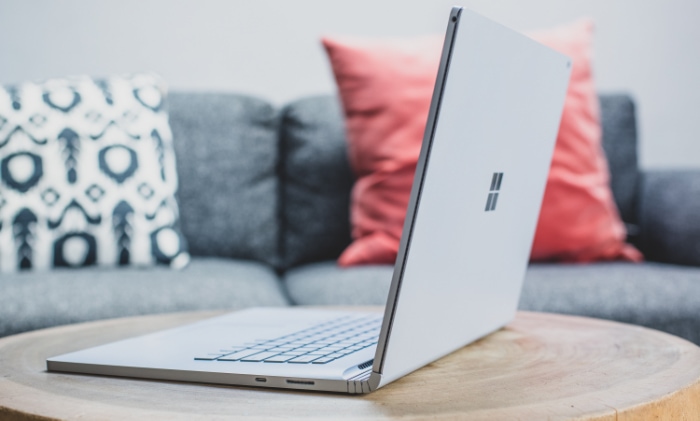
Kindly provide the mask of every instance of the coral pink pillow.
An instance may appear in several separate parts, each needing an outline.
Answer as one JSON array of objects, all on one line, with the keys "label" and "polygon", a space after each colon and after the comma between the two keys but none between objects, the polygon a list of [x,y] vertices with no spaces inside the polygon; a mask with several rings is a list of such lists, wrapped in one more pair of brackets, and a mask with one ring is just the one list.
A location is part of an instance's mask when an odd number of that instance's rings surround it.
[{"label": "coral pink pillow", "polygon": [[592,75],[592,49],[593,23],[587,19],[571,25],[529,34],[536,40],[571,57],[574,64],[545,193],[531,255],[531,260],[554,260],[572,262],[589,262],[599,260],[619,260],[641,261],[643,255],[633,247],[625,243],[626,231],[618,212],[609,184],[609,172],[602,146],[602,135],[599,117],[599,106]]},{"label": "coral pink pillow", "polygon": [[351,221],[353,242],[341,255],[339,262],[343,266],[367,263],[393,263],[396,257],[411,188],[438,68],[442,40],[439,36],[405,40],[323,40],[332,64],[340,92],[346,119],[350,163],[358,178],[353,188],[351,202]]},{"label": "coral pink pillow", "polygon": [[[442,36],[416,39],[390,40],[357,40],[324,38],[323,42],[331,62],[345,112],[350,162],[358,178],[352,192],[351,207],[352,242],[337,260],[341,266],[362,264],[393,263],[396,256],[441,52]],[[592,78],[591,63],[592,23],[586,20],[552,30],[533,33],[533,38],[571,57],[575,61],[532,253],[532,260],[552,260],[581,262],[618,259],[638,261],[643,257],[638,251],[625,243],[625,228],[619,217],[609,185],[609,173],[602,148],[597,98]]]}]

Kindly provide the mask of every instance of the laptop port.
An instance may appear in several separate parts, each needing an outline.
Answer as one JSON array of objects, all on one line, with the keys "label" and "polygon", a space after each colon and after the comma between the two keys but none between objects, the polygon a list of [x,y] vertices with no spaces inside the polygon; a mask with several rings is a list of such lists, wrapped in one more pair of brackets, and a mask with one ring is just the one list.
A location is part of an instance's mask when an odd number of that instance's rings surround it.
[{"label": "laptop port", "polygon": [[256,377],[255,380],[257,382],[267,382],[267,379],[265,378],[260,377]]},{"label": "laptop port", "polygon": [[286,381],[288,384],[305,385],[313,385],[316,383],[313,381],[293,380],[287,379]]}]

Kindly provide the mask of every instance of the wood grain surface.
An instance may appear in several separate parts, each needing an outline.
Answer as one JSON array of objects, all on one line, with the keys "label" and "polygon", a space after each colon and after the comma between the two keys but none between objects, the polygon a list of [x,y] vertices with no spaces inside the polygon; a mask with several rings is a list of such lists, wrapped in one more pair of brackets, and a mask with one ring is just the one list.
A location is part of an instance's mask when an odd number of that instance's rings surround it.
[{"label": "wood grain surface", "polygon": [[508,327],[427,366],[371,394],[355,396],[326,393],[284,391],[56,373],[45,372],[45,359],[51,356],[199,320],[221,313],[208,312],[148,316],[87,323],[42,330],[0,339],[0,419],[129,419],[239,419],[252,420],[275,419],[412,419],[527,420],[700,420],[700,348],[674,336],[639,327],[592,319],[557,315],[521,312]]}]

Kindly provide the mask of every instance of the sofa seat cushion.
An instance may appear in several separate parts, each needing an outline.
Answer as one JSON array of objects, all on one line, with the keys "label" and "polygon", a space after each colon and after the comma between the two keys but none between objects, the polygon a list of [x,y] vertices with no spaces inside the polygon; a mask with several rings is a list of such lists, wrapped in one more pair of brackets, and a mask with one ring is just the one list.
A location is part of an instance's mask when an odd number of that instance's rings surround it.
[{"label": "sofa seat cushion", "polygon": [[[599,263],[585,265],[543,264],[531,264],[528,269],[519,306],[521,310],[559,313],[599,318],[640,325],[671,333],[700,344],[700,322],[697,315],[700,310],[700,268],[685,267],[655,263],[634,264],[630,263]],[[383,305],[386,301],[393,272],[393,265],[360,266],[347,268],[339,267],[334,260],[302,266],[289,271],[285,277],[284,282],[293,303],[303,305]]]},{"label": "sofa seat cushion", "polygon": [[0,336],[46,327],[92,320],[147,314],[183,311],[225,309],[237,309],[254,306],[284,306],[288,304],[277,275],[268,267],[254,262],[215,258],[193,258],[190,265],[182,271],[174,271],[161,267],[145,269],[86,269],[80,270],[60,269],[50,272],[24,273],[3,275],[0,279]]},{"label": "sofa seat cushion", "polygon": [[336,261],[326,261],[298,267],[287,272],[284,278],[284,283],[290,298],[294,304],[303,305],[385,305],[393,272],[393,266],[387,265],[368,265],[345,268],[337,265]]},{"label": "sofa seat cushion", "polygon": [[568,265],[532,264],[528,270],[520,303],[521,310],[562,313],[607,319],[640,325],[668,332],[700,344],[700,323],[698,316],[700,309],[700,268],[685,267],[655,263],[634,264],[624,263],[600,263],[587,265]]}]

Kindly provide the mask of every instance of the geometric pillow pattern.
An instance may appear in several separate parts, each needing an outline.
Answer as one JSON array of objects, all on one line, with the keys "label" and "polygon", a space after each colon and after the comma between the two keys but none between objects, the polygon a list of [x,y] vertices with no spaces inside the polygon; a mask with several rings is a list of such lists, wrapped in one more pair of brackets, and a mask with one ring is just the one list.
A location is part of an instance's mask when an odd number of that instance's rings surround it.
[{"label": "geometric pillow pattern", "polygon": [[104,266],[165,264],[177,268],[184,267],[189,260],[186,243],[178,227],[177,178],[174,153],[166,106],[166,86],[158,76],[151,74],[137,74],[96,80],[85,76],[0,87],[0,272],[58,267]]}]

